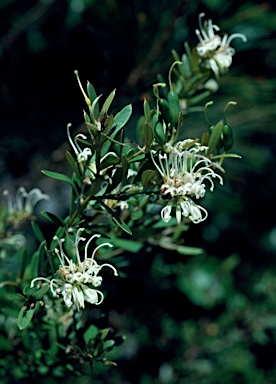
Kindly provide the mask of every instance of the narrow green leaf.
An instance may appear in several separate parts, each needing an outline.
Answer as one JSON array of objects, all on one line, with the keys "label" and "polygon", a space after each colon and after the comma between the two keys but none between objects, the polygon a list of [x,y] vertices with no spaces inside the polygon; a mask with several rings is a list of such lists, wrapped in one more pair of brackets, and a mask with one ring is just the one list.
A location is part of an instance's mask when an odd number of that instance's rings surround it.
[{"label": "narrow green leaf", "polygon": [[209,95],[210,97],[211,91],[207,90],[209,91],[202,92],[199,94],[193,97],[190,97],[189,104],[190,105],[196,104],[207,98]]},{"label": "narrow green leaf", "polygon": [[[137,183],[139,183],[141,181],[142,175],[146,170],[151,170],[152,168],[152,162],[148,159],[146,159],[146,161],[142,163],[142,161],[140,167],[134,179],[134,184]],[[140,159],[140,157],[139,155],[136,159],[136,161],[137,163]],[[145,160],[145,156],[143,153],[143,160]],[[132,160],[128,162],[132,163]]]},{"label": "narrow green leaf", "polygon": [[103,329],[101,332],[101,340],[104,340],[106,337],[110,330],[111,329],[105,328],[107,329]]},{"label": "narrow green leaf", "polygon": [[75,184],[73,182],[68,176],[55,172],[44,170],[40,171],[47,176],[49,177],[63,181],[69,184],[73,187],[75,191],[78,195]]},{"label": "narrow green leaf", "polygon": [[90,123],[91,122],[90,118],[86,112],[84,111],[83,110],[85,123]]},{"label": "narrow green leaf", "polygon": [[52,213],[44,211],[41,212],[41,213],[44,218],[54,224],[60,227],[65,227],[65,224],[63,220],[58,216]]},{"label": "narrow green leaf", "polygon": [[203,253],[204,252],[203,249],[194,247],[179,245],[175,244],[170,237],[164,237],[160,240],[159,244],[161,247],[170,250],[174,250],[180,254],[185,255],[198,255]]},{"label": "narrow green leaf", "polygon": [[18,326],[20,330],[27,328],[31,322],[32,319],[35,311],[35,308],[29,309],[25,306],[24,305],[20,311],[18,318]]},{"label": "narrow green leaf", "polygon": [[209,147],[207,153],[208,155],[213,153],[217,146],[221,138],[222,133],[223,129],[223,122],[221,121],[219,121],[215,126],[212,131],[209,141],[208,145]]},{"label": "narrow green leaf", "polygon": [[179,245],[176,250],[177,250],[178,253],[183,255],[187,255],[191,256],[198,255],[202,254],[204,251],[203,249],[194,247],[185,246]]},{"label": "narrow green leaf", "polygon": [[175,61],[180,61],[180,58],[177,52],[175,52],[177,51],[173,49],[171,52],[173,57]]},{"label": "narrow green leaf", "polygon": [[114,346],[115,342],[114,340],[108,340],[104,342],[104,348],[105,350],[110,349]]},{"label": "narrow green leaf", "polygon": [[43,242],[44,241],[44,237],[42,232],[37,223],[33,221],[31,223],[33,231],[35,235],[39,242]]},{"label": "narrow green leaf", "polygon": [[114,246],[133,253],[137,253],[142,249],[143,245],[143,243],[127,239],[118,238],[112,235],[110,240],[111,242]]},{"label": "narrow green leaf", "polygon": [[66,151],[65,154],[66,159],[71,167],[73,171],[77,176],[79,178],[81,178],[78,167],[76,163],[76,162],[73,157],[69,151]]},{"label": "narrow green leaf", "polygon": [[120,129],[124,127],[130,118],[132,113],[132,105],[130,104],[126,106],[123,109],[115,115],[113,123],[113,127],[115,127],[115,131],[112,133],[111,137],[114,138],[117,133],[118,133]]},{"label": "narrow green leaf", "polygon": [[128,173],[129,165],[128,161],[125,155],[122,155],[121,161],[122,165],[123,172],[122,181],[122,185],[124,186],[126,184],[127,178]]},{"label": "narrow green leaf", "polygon": [[241,157],[240,155],[228,153],[226,154],[216,155],[212,157],[213,160],[217,159],[232,158],[236,158],[240,159]]},{"label": "narrow green leaf", "polygon": [[114,89],[107,98],[104,103],[101,111],[101,114],[107,113],[112,102],[114,98],[116,90]]},{"label": "narrow green leaf", "polygon": [[186,78],[187,77],[191,76],[191,68],[188,56],[185,54],[183,54],[182,57],[182,65],[181,67],[183,70]]},{"label": "narrow green leaf", "polygon": [[49,289],[50,285],[48,284],[43,284],[38,290],[36,286],[35,286],[31,288],[30,286],[25,287],[24,291],[23,291],[25,295],[30,296],[31,296],[37,301],[42,299]]},{"label": "narrow green leaf", "polygon": [[27,265],[23,265],[24,274],[23,275],[23,280],[27,280],[35,278],[39,275],[40,265],[45,255],[46,240],[43,240],[43,241],[40,245],[38,250],[34,253],[30,261]]},{"label": "narrow green leaf", "polygon": [[145,160],[145,154],[140,154],[142,155],[137,156],[130,160],[129,159],[129,163],[140,162],[144,160]]},{"label": "narrow green leaf", "polygon": [[155,175],[155,172],[156,171],[148,169],[150,170],[146,170],[142,173],[141,178],[142,184],[144,189],[146,189],[148,185],[153,179]]},{"label": "narrow green leaf", "polygon": [[144,112],[145,118],[148,123],[150,122],[150,114],[151,112],[149,104],[147,100],[145,98],[144,100],[143,106],[144,108]]},{"label": "narrow green leaf", "polygon": [[[103,144],[101,151],[101,156],[105,155],[108,151],[111,145],[111,139],[116,139],[116,137],[120,131],[125,125],[128,121],[131,116],[132,111],[132,107],[131,104],[126,106],[121,110],[121,111],[117,113],[113,120],[112,128],[114,128],[112,132]],[[124,143],[120,142],[120,146]]]},{"label": "narrow green leaf", "polygon": [[125,222],[110,208],[107,205],[100,201],[100,203],[107,212],[111,217],[114,222],[115,223],[123,230],[127,233],[131,235],[132,235],[132,232]]},{"label": "narrow green leaf", "polygon": [[145,123],[143,127],[142,134],[144,141],[143,145],[144,144],[147,148],[150,148],[152,144],[154,136],[153,137],[152,125],[146,122]]},{"label": "narrow green leaf", "polygon": [[[87,84],[87,91],[89,98],[91,102],[92,105],[93,103],[93,102],[97,97],[97,95],[95,89],[92,84],[88,81]],[[94,110],[94,114],[97,118],[99,111],[98,102],[95,106]]]},{"label": "narrow green leaf", "polygon": [[203,132],[201,138],[201,145],[204,146],[208,146],[209,140],[210,135],[209,134],[208,132]]}]

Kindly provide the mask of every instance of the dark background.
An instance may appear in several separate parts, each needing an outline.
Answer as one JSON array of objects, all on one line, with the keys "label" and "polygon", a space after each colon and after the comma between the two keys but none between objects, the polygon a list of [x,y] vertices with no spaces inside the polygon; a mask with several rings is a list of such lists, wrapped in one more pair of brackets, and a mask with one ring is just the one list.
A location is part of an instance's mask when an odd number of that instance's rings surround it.
[{"label": "dark background", "polygon": [[[248,37],[246,45],[238,39],[233,41],[236,52],[229,73],[220,79],[220,89],[212,98],[215,104],[208,113],[215,122],[228,100],[237,100],[238,106],[229,108],[227,116],[234,130],[235,144],[234,150],[242,156],[242,160],[229,160],[226,164],[225,186],[205,198],[210,217],[205,223],[192,226],[186,234],[187,245],[204,247],[206,254],[200,258],[161,253],[159,259],[145,259],[145,255],[134,258],[129,271],[130,275],[117,288],[111,322],[118,331],[128,335],[127,341],[116,355],[118,368],[96,369],[97,383],[221,383],[224,376],[224,383],[274,383],[276,379],[276,254],[275,197],[276,188],[275,157],[275,95],[276,85],[275,72],[276,50],[275,39],[276,21],[275,6],[272,2],[207,0],[203,1],[111,0],[96,1],[82,0],[2,1],[0,5],[0,171],[1,192],[4,188],[15,189],[22,184],[28,188],[39,187],[52,197],[51,209],[63,210],[63,198],[58,198],[59,185],[39,173],[41,169],[69,172],[64,161],[64,150],[67,146],[66,125],[71,122],[76,131],[82,123],[85,104],[73,71],[78,69],[83,85],[88,79],[100,94],[108,95],[115,87],[117,96],[113,105],[113,114],[130,102],[134,108],[134,120],[127,128],[128,135],[135,139],[135,122],[142,112],[142,101],[145,96],[151,99],[151,89],[158,73],[166,75],[172,61],[171,48],[183,53],[183,42],[187,40],[192,47],[198,42],[194,31],[198,26],[198,13],[203,12],[229,34],[240,32]],[[193,115],[186,123],[184,136],[189,137],[200,135],[205,124],[203,115]],[[193,276],[207,280],[207,288],[192,281]],[[88,376],[84,376],[81,383],[91,382]],[[208,286],[208,275],[212,280]]]}]

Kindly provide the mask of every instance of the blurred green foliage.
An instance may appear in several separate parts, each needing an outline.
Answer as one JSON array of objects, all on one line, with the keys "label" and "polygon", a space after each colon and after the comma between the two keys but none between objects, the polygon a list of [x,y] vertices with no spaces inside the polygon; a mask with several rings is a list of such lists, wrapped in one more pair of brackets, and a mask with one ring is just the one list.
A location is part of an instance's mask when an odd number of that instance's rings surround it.
[{"label": "blurred green foliage", "polygon": [[[229,160],[227,170],[228,178],[225,186],[207,199],[209,214],[208,221],[185,232],[185,245],[204,248],[205,254],[185,256],[152,244],[136,253],[127,253],[129,264],[123,270],[125,276],[114,288],[109,324],[128,339],[109,358],[117,361],[117,367],[95,366],[93,379],[88,365],[83,364],[84,375],[75,378],[70,365],[61,372],[47,369],[51,364],[51,350],[42,367],[35,364],[41,349],[38,340],[33,340],[31,332],[19,331],[14,321],[23,302],[14,289],[14,308],[0,316],[0,342],[1,354],[0,383],[28,383],[34,379],[44,383],[55,382],[66,373],[68,383],[146,383],[233,384],[273,384],[276,380],[276,305],[275,301],[276,279],[276,232],[274,212],[276,186],[275,165],[275,67],[276,51],[275,38],[276,20],[275,5],[270,2],[203,0],[199,1],[117,0],[92,1],[87,0],[33,1],[6,0],[0,3],[0,88],[1,106],[0,157],[1,185],[13,178],[16,185],[22,177],[35,185],[41,163],[50,162],[59,170],[60,164],[56,151],[65,138],[65,127],[68,122],[80,125],[82,104],[73,72],[76,68],[99,92],[107,94],[116,87],[121,96],[117,108],[132,102],[138,116],[142,109],[143,97],[151,98],[151,87],[158,73],[165,74],[171,59],[171,49],[183,51],[183,41],[196,42],[197,15],[203,11],[227,33],[242,32],[248,37],[248,44],[235,43],[236,53],[230,73],[222,78],[219,92],[212,99],[217,107],[213,109],[220,111],[231,98],[239,103],[228,112],[228,122],[234,127],[235,149],[243,158],[237,166],[236,160]],[[1,281],[11,275],[18,256],[13,254],[5,268],[1,265]],[[187,137],[191,132],[195,137],[200,131],[192,115],[187,121]],[[1,308],[6,305],[5,287],[1,287]],[[216,121],[217,117],[210,107],[208,115],[211,121]],[[135,140],[135,125],[128,134]],[[37,352],[29,356],[30,347]]]}]

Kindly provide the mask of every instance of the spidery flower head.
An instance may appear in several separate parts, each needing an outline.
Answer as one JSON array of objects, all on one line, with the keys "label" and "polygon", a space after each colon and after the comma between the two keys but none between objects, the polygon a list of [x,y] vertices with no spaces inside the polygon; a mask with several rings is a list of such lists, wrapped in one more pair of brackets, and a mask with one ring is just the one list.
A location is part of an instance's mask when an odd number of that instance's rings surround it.
[{"label": "spidery flower head", "polygon": [[17,225],[24,221],[27,218],[31,216],[37,203],[42,200],[48,200],[49,196],[42,193],[40,189],[36,188],[32,189],[28,193],[24,187],[20,187],[17,191],[14,200],[11,196],[8,190],[4,190],[3,195],[7,197],[8,219],[15,225]]},{"label": "spidery flower head", "polygon": [[84,228],[80,228],[77,232],[74,246],[76,257],[74,261],[64,253],[62,244],[64,239],[61,240],[55,237],[58,243],[58,247],[54,250],[59,260],[60,264],[59,268],[56,272],[56,278],[51,279],[40,277],[33,279],[31,283],[32,288],[37,281],[43,281],[49,284],[52,293],[54,297],[63,297],[65,305],[69,308],[75,308],[79,311],[85,307],[85,301],[92,304],[98,305],[102,303],[104,296],[102,292],[94,287],[101,286],[102,278],[99,273],[103,267],[108,267],[112,269],[116,277],[118,275],[117,270],[111,265],[106,263],[101,265],[98,264],[95,259],[95,255],[100,248],[104,246],[112,247],[111,243],[105,243],[101,244],[95,248],[90,257],[88,257],[88,248],[92,240],[101,236],[95,233],[85,244],[84,259],[81,259],[79,249],[79,242],[87,240],[79,235],[84,231]]},{"label": "spidery flower head", "polygon": [[205,196],[206,190],[206,181],[210,186],[210,190],[213,191],[214,187],[213,179],[217,177],[222,185],[223,183],[222,177],[213,170],[213,164],[211,160],[204,155],[208,147],[201,145],[190,139],[178,142],[174,145],[169,153],[160,154],[155,157],[153,150],[151,153],[152,160],[163,179],[163,182],[160,189],[160,193],[164,199],[169,199],[168,204],[162,209],[161,214],[162,219],[167,223],[171,218],[171,211],[176,201],[176,219],[179,224],[183,216],[190,219],[193,223],[198,223],[206,219],[208,214],[204,208],[194,202],[194,199],[199,199]]},{"label": "spidery flower head", "polygon": [[226,34],[222,37],[216,33],[221,29],[218,26],[212,23],[212,20],[205,21],[204,26],[202,23],[202,18],[206,15],[202,12],[199,16],[199,28],[195,31],[199,39],[199,43],[196,48],[197,53],[202,60],[204,66],[211,69],[217,78],[221,74],[225,73],[232,63],[232,57],[235,53],[235,51],[230,45],[231,41],[235,38],[241,38],[245,42],[247,41],[246,37],[240,33],[236,33],[229,36]]}]

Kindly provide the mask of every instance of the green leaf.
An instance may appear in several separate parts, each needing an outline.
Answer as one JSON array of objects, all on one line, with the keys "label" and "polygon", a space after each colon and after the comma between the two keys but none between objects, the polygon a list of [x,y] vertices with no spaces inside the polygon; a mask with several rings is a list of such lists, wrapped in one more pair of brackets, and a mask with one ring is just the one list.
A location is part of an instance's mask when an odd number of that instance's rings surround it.
[{"label": "green leaf", "polygon": [[44,284],[46,285],[42,285],[41,288],[37,289],[37,287],[35,286],[31,288],[30,286],[25,287],[23,293],[28,296],[32,296],[37,301],[42,299],[49,289],[49,284]]},{"label": "green leaf", "polygon": [[186,246],[178,245],[176,249],[179,254],[193,256],[202,254],[205,251],[201,248]]},{"label": "green leaf", "polygon": [[202,146],[208,146],[210,136],[208,132],[203,132],[201,138],[201,142],[200,142]]},{"label": "green leaf", "polygon": [[221,139],[223,128],[224,125],[222,121],[219,121],[215,126],[212,131],[209,141],[208,145],[209,147],[207,153],[208,155],[213,153],[216,148],[218,144]]},{"label": "green leaf", "polygon": [[123,230],[127,233],[131,235],[132,235],[132,232],[125,222],[110,208],[107,205],[100,201],[100,203],[107,212],[111,217],[114,222],[115,223]]},{"label": "green leaf", "polygon": [[141,178],[142,184],[144,189],[146,189],[148,185],[153,179],[155,175],[155,172],[156,171],[148,169],[150,170],[146,170],[142,173]]},{"label": "green leaf", "polygon": [[185,77],[187,77],[191,76],[191,68],[189,60],[187,55],[185,54],[183,54],[182,57],[182,64],[181,68],[183,68],[185,75]]},{"label": "green leaf", "polygon": [[159,245],[163,248],[176,251],[180,254],[185,255],[199,255],[203,253],[204,252],[203,249],[194,247],[184,246],[176,244],[172,241],[174,240],[169,237],[162,237],[160,240]]},{"label": "green leaf", "polygon": [[189,104],[190,105],[196,104],[207,98],[209,95],[210,97],[211,91],[207,90],[209,91],[202,92],[199,94],[193,97],[190,97]]},{"label": "green leaf", "polygon": [[[121,110],[121,111],[117,113],[113,120],[112,128],[114,128],[113,132],[109,135],[108,141],[106,140],[103,144],[101,151],[101,156],[105,155],[108,151],[111,145],[111,141],[109,140],[116,138],[116,137],[119,132],[125,125],[128,121],[131,116],[132,112],[132,108],[131,104],[126,106]],[[123,145],[123,142],[119,144]]]},{"label": "green leaf", "polygon": [[125,155],[122,155],[121,161],[122,165],[123,172],[122,181],[122,185],[124,186],[126,184],[127,178],[128,173],[129,165],[128,161]]},{"label": "green leaf", "polygon": [[99,330],[96,326],[92,324],[84,333],[83,335],[85,343],[88,344],[90,340],[91,340],[95,339],[99,332]]},{"label": "green leaf", "polygon": [[101,112],[101,114],[107,113],[110,106],[114,98],[116,90],[114,89],[107,98],[103,105]]},{"label": "green leaf", "polygon": [[151,112],[149,104],[147,100],[145,99],[144,98],[144,103],[143,105],[144,109],[144,113],[146,121],[147,122],[149,123],[150,121],[150,114]]},{"label": "green leaf", "polygon": [[152,127],[151,124],[146,122],[143,127],[142,134],[143,140],[144,138],[144,143],[147,148],[150,148],[152,144],[154,136],[153,135]]},{"label": "green leaf", "polygon": [[113,123],[113,127],[116,127],[114,132],[113,132],[111,136],[112,138],[118,133],[120,129],[124,127],[130,118],[132,113],[132,105],[130,104],[126,106],[123,109],[115,115]]},{"label": "green leaf", "polygon": [[33,221],[31,223],[33,231],[36,237],[40,243],[44,241],[44,237],[42,232],[37,223]]},{"label": "green leaf", "polygon": [[45,255],[46,249],[46,240],[44,240],[40,245],[38,250],[34,253],[28,265],[23,265],[22,270],[24,270],[23,279],[23,280],[27,280],[35,278],[39,275],[40,266]]},{"label": "green leaf", "polygon": [[20,330],[27,328],[30,324],[34,314],[35,310],[35,308],[29,309],[25,306],[24,305],[20,311],[18,318],[18,326]]},{"label": "green leaf", "polygon": [[78,167],[76,163],[76,162],[73,157],[69,151],[66,151],[65,154],[66,159],[71,167],[73,171],[77,176],[80,180],[81,179],[81,175],[80,175]]},{"label": "green leaf", "polygon": [[66,225],[62,219],[58,216],[52,213],[44,211],[41,212],[41,213],[44,218],[54,224],[60,227],[65,227]]},{"label": "green leaf", "polygon": [[[88,81],[87,84],[87,91],[89,98],[91,102],[92,105],[93,103],[93,102],[97,97],[97,95],[95,89],[92,84]],[[98,102],[95,106],[94,110],[94,114],[97,118],[99,111]]]},{"label": "green leaf", "polygon": [[240,159],[241,157],[240,155],[228,153],[229,154],[226,154],[216,155],[212,157],[212,160],[218,159],[231,158],[235,158]]},{"label": "green leaf", "polygon": [[115,247],[120,248],[126,251],[132,252],[133,253],[137,253],[142,249],[143,245],[144,244],[136,241],[126,239],[118,238],[114,236],[110,236],[111,242]]},{"label": "green leaf", "polygon": [[63,181],[69,184],[75,191],[78,195],[75,184],[73,182],[68,176],[55,172],[44,170],[40,171],[47,176],[49,177]]},{"label": "green leaf", "polygon": [[84,111],[83,110],[85,123],[90,123],[91,122],[90,118],[86,112]]},{"label": "green leaf", "polygon": [[175,51],[173,48],[171,52],[174,59],[174,61],[180,61],[180,58],[177,52],[176,53],[176,49]]},{"label": "green leaf", "polygon": [[114,340],[108,340],[104,342],[104,348],[105,350],[110,349],[114,346],[115,342]]},{"label": "green leaf", "polygon": [[107,329],[103,329],[101,332],[101,338],[99,339],[104,340],[105,339],[110,330],[111,329],[105,328]]}]

